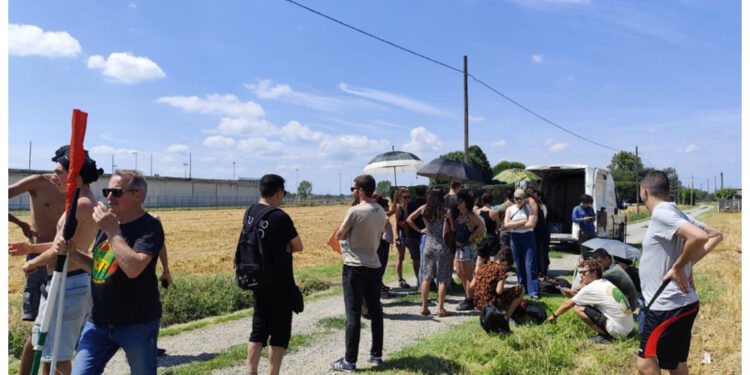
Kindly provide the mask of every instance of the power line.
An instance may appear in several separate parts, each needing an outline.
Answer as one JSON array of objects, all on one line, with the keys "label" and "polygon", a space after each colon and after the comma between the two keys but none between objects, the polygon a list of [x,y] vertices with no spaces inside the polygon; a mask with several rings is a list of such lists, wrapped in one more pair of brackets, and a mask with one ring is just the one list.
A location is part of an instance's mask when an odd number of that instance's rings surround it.
[{"label": "power line", "polygon": [[[398,49],[441,66],[450,70],[463,74],[463,70],[420,53],[392,42],[342,21],[309,7],[299,3],[294,0],[284,0],[290,3],[345,27]],[[560,125],[525,106],[496,89],[472,74],[466,74],[475,81],[518,107],[547,123],[567,133],[584,141],[601,147],[607,149],[618,152],[623,150],[608,146],[585,137],[574,132]]]}]

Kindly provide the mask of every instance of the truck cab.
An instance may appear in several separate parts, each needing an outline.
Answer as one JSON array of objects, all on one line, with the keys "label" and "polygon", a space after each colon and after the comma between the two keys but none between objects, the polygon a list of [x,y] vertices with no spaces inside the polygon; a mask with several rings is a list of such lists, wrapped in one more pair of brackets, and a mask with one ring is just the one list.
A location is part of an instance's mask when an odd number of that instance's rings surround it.
[{"label": "truck cab", "polygon": [[540,176],[543,180],[526,183],[543,193],[545,204],[547,208],[547,221],[551,234],[551,242],[570,243],[578,241],[579,231],[578,224],[572,221],[572,212],[575,207],[580,204],[579,198],[584,193],[593,197],[593,207],[597,215],[595,224],[598,237],[616,239],[624,241],[626,237],[626,216],[618,214],[617,198],[615,194],[615,185],[612,175],[607,169],[575,164],[562,164],[558,165],[532,166],[525,168]]}]

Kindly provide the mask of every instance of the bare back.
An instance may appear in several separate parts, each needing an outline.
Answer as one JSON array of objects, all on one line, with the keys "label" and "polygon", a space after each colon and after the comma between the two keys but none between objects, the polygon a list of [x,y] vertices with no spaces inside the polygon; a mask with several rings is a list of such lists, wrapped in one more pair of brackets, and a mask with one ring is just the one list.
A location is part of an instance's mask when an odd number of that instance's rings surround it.
[{"label": "bare back", "polygon": [[[96,198],[90,190],[87,188],[81,191],[82,196],[78,198],[76,217],[78,221],[76,231],[74,235],[73,240],[79,250],[87,252],[91,246],[99,229],[92,217],[93,209],[97,202]],[[56,226],[58,233],[62,234],[63,226],[65,222],[65,213],[63,212],[60,216]],[[72,262],[70,262],[68,272],[83,269]]]},{"label": "bare back", "polygon": [[12,186],[9,187],[9,198],[25,192],[30,193],[30,211],[31,221],[30,225],[32,230],[37,233],[36,237],[32,239],[32,243],[43,243],[53,241],[56,233],[58,219],[64,211],[65,197],[49,179],[50,175],[33,175],[25,178]]}]

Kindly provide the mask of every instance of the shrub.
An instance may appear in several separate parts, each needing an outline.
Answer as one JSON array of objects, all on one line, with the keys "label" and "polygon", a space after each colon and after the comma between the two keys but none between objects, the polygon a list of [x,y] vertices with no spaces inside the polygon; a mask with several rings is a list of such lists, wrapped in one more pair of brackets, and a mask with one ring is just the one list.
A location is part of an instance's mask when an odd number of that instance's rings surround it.
[{"label": "shrub", "polygon": [[187,276],[175,278],[175,285],[166,290],[162,290],[161,296],[163,307],[161,322],[162,327],[180,323],[184,323],[212,316],[225,314],[250,307],[252,303],[252,293],[241,289],[235,285],[234,275],[219,275],[215,276]]},{"label": "shrub", "polygon": [[315,292],[329,289],[332,284],[328,281],[315,278],[306,278],[301,280],[297,283],[301,292],[305,297]]},{"label": "shrub", "polygon": [[14,321],[16,322],[9,322],[8,333],[8,346],[9,354],[13,355],[19,359],[21,356],[24,344],[27,339],[31,334],[31,328],[32,324],[28,322]]}]

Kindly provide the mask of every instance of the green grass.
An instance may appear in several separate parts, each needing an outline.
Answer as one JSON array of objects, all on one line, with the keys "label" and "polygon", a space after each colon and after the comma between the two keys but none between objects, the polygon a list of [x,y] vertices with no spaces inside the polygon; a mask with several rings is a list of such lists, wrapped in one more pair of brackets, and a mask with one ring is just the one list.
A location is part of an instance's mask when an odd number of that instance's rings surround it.
[{"label": "green grass", "polygon": [[[623,364],[623,352],[634,357],[639,343],[634,336],[607,346],[590,345],[586,339],[595,333],[569,311],[560,318],[556,324],[546,323],[538,326],[531,324],[512,327],[513,334],[488,335],[480,327],[476,318],[420,342],[408,346],[388,356],[382,367],[364,372],[364,374],[570,374],[619,374],[633,371],[630,363]],[[555,308],[565,300],[560,297],[545,297],[540,301],[550,308]]]},{"label": "green grass", "polygon": [[562,251],[549,250],[549,257],[551,258],[558,259],[563,259],[566,255],[570,254]]}]

